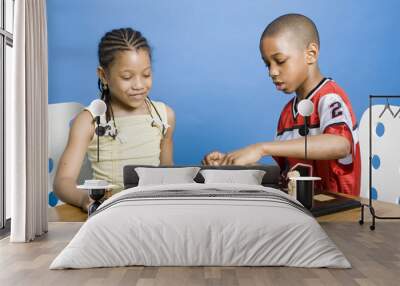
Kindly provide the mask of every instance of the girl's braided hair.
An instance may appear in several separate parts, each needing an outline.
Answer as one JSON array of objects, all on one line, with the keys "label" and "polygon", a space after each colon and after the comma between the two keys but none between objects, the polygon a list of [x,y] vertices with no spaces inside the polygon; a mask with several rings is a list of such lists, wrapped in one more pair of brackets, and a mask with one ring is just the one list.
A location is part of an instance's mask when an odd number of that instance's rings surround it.
[{"label": "girl's braided hair", "polygon": [[[151,49],[145,37],[138,31],[134,30],[131,28],[120,28],[108,32],[102,37],[98,46],[98,55],[99,63],[102,68],[106,70],[114,60],[116,53],[121,51],[136,50],[143,49],[147,51],[151,60]],[[107,107],[106,117],[107,123],[112,118],[114,121],[114,117],[111,105],[110,103],[111,99],[109,88],[101,82],[100,77],[98,80],[98,87],[100,91],[101,95],[101,99],[106,103]]]}]

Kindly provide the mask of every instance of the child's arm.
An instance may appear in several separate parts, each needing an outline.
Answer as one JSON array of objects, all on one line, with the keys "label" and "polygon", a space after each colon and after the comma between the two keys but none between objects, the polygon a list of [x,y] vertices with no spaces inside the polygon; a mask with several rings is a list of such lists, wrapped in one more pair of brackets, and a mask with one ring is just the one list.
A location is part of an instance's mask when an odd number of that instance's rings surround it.
[{"label": "child's arm", "polygon": [[170,126],[167,130],[165,137],[161,140],[161,144],[160,163],[162,165],[174,165],[173,156],[173,135],[175,128],[175,114],[173,110],[168,106],[166,106],[167,115],[167,119],[168,123]]},{"label": "child's arm", "polygon": [[90,200],[87,194],[77,189],[76,184],[87,148],[94,134],[94,127],[92,115],[87,111],[82,111],[75,119],[70,130],[68,142],[66,147],[59,161],[53,185],[55,193],[59,199],[65,202],[80,207],[86,211]]},{"label": "child's arm", "polygon": [[[229,153],[220,161],[220,165],[243,165],[252,164],[260,160],[264,156],[272,156],[305,159],[305,141],[303,137],[298,139],[282,141],[264,142],[251,145],[239,150]],[[307,136],[307,158],[313,160],[330,160],[343,158],[351,152],[351,144],[345,137],[338,135],[326,134]]]}]

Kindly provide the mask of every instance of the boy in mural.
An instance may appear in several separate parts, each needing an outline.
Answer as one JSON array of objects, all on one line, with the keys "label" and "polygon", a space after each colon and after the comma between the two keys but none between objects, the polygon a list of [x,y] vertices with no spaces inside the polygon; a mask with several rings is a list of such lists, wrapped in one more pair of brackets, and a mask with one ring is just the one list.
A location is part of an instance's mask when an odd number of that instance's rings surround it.
[{"label": "boy in mural", "polygon": [[175,125],[175,116],[173,110],[162,102],[151,101],[148,96],[152,86],[151,51],[147,41],[141,33],[130,28],[122,28],[109,31],[102,37],[98,48],[99,66],[97,70],[98,78],[98,84],[102,99],[107,105],[106,115],[101,118],[101,122],[105,122],[111,131],[100,137],[100,156],[101,160],[97,163],[97,136],[95,136],[95,127],[93,114],[88,110],[82,111],[75,119],[70,130],[69,139],[63,154],[60,159],[54,183],[54,189],[57,196],[63,201],[87,210],[90,200],[87,194],[77,190],[76,183],[86,152],[93,167],[93,178],[107,181],[118,186],[113,192],[117,192],[123,189],[123,167],[128,164],[141,165],[173,165],[173,142],[172,138]]},{"label": "boy in mural", "polygon": [[[295,14],[288,14],[277,18],[267,26],[261,36],[260,43],[260,52],[269,72],[271,78],[277,89],[287,94],[295,93],[294,97],[285,105],[279,119],[275,141],[258,143],[227,154],[216,151],[210,153],[205,156],[203,163],[209,165],[243,165],[252,164],[258,161],[264,156],[273,156],[284,174],[298,163],[305,163],[313,166],[313,175],[321,177],[321,182],[317,187],[334,192],[339,192],[358,196],[360,191],[360,156],[358,140],[356,119],[349,100],[345,92],[332,80],[323,76],[320,71],[318,61],[320,45],[318,31],[313,21],[303,15]],[[297,105],[302,99],[310,99],[314,105],[314,110],[309,119],[309,131],[302,129],[304,125],[304,118],[298,114]],[[307,131],[311,135],[308,138],[307,161],[305,160],[304,135]]]}]

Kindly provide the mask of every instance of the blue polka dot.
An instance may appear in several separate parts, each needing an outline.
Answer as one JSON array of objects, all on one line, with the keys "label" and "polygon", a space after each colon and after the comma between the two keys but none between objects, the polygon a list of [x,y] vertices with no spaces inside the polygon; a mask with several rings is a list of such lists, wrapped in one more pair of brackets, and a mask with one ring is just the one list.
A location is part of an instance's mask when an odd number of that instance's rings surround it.
[{"label": "blue polka dot", "polygon": [[384,135],[385,131],[385,127],[383,123],[379,122],[376,127],[376,131],[375,129],[377,136],[382,137]]},{"label": "blue polka dot", "polygon": [[76,117],[72,118],[69,122],[69,127],[71,128],[75,118]]},{"label": "blue polka dot", "polygon": [[372,158],[372,165],[374,169],[378,169],[380,166],[380,157],[378,155],[374,155]]},{"label": "blue polka dot", "polygon": [[50,206],[52,207],[56,206],[58,202],[58,198],[57,197],[54,193],[55,192],[50,192],[48,196],[48,201]]},{"label": "blue polka dot", "polygon": [[378,194],[377,190],[373,187],[371,189],[371,197],[373,200],[377,200],[378,198]]},{"label": "blue polka dot", "polygon": [[48,161],[48,172],[51,173],[53,169],[54,165],[53,159],[51,158],[49,158]]}]

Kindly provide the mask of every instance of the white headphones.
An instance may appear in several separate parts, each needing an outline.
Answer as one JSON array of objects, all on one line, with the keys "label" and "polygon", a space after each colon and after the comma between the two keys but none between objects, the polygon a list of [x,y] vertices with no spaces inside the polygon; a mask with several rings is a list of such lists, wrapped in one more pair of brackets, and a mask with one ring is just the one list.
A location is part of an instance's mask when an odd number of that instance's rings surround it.
[{"label": "white headphones", "polygon": [[[105,116],[104,116],[107,110],[107,106],[104,101],[99,99],[94,99],[86,109],[91,113],[93,117],[96,121],[97,127],[96,125],[95,133],[99,136],[111,136],[114,140],[118,135],[118,130],[115,125],[110,121],[107,122]],[[161,116],[157,109],[153,103],[150,99],[146,99],[145,103],[146,103],[147,108],[152,119],[150,126],[160,128],[163,138],[165,135],[167,130],[170,126],[169,124],[163,121]],[[151,111],[151,107],[153,107],[156,113],[158,118],[154,118],[154,117]]]}]

